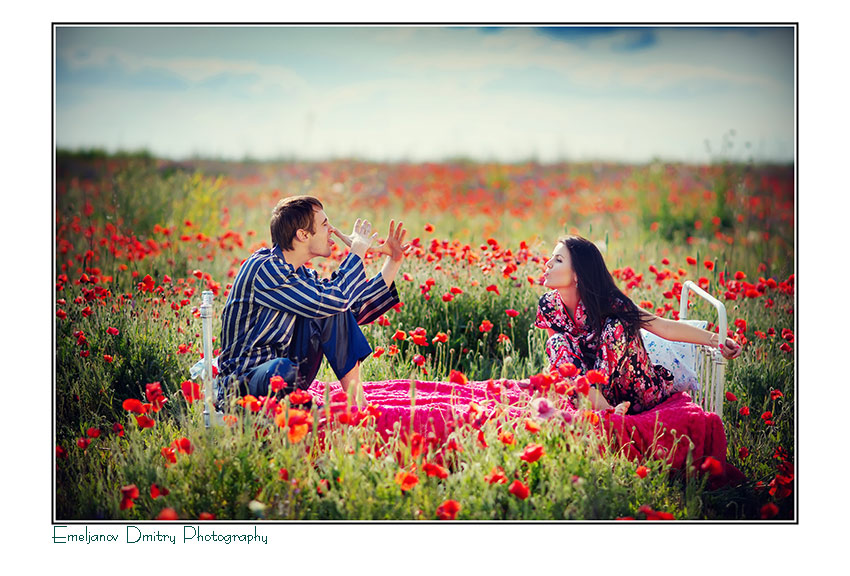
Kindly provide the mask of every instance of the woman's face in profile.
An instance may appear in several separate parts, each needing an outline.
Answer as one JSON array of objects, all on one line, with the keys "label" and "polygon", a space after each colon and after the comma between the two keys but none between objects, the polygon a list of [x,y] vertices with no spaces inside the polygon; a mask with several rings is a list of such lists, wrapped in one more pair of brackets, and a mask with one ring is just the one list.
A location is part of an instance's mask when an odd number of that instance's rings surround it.
[{"label": "woman's face in profile", "polygon": [[568,288],[575,285],[576,277],[572,264],[569,252],[564,243],[559,242],[554,249],[551,257],[546,263],[546,268],[543,285],[549,288],[556,289]]}]

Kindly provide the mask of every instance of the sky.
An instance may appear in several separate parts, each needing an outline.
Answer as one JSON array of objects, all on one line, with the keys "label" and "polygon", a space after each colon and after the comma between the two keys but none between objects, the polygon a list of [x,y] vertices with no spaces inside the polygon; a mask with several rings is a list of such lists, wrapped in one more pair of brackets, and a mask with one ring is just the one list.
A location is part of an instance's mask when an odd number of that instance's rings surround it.
[{"label": "sky", "polygon": [[179,160],[199,156],[238,160],[355,158],[380,161],[437,161],[453,158],[509,162],[533,159],[542,162],[599,160],[643,163],[654,159],[704,163],[719,159],[791,162],[795,159],[795,28],[788,26],[589,27],[351,26],[66,26],[54,27],[55,146],[69,149],[100,148],[111,152],[145,149],[155,155]]}]

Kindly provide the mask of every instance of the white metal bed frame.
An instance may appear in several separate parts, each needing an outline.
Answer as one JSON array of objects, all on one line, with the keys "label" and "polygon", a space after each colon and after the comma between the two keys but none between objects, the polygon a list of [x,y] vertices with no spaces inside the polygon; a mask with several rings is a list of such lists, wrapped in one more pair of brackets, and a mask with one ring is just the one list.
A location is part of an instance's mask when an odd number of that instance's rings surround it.
[{"label": "white metal bed frame", "polygon": [[[707,411],[716,413],[722,420],[723,410],[726,361],[720,351],[727,333],[727,319],[725,305],[705,291],[692,281],[688,280],[683,283],[680,299],[679,320],[686,320],[688,313],[688,296],[691,291],[709,302],[716,310],[718,318],[717,323],[719,336],[718,347],[696,345],[695,364],[691,366],[700,383],[699,391],[691,393],[694,401],[700,405]],[[213,291],[203,291],[200,312],[202,322],[203,362],[204,409],[203,413],[205,425],[221,424],[221,415],[216,412],[215,407],[213,368],[212,326],[213,312]]]}]

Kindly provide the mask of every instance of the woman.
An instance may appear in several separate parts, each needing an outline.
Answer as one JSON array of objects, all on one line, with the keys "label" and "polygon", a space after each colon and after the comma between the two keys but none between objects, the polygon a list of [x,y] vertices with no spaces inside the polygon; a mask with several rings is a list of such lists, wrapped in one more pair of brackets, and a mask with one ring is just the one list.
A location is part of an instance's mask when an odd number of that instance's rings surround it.
[{"label": "woman", "polygon": [[[639,308],[618,289],[598,249],[592,242],[577,236],[570,236],[559,241],[546,265],[543,285],[552,289],[540,298],[535,326],[548,330],[549,335],[546,350],[552,370],[565,363],[572,363],[582,371],[597,370],[607,376],[607,383],[592,387],[588,396],[594,410],[616,407],[615,412],[620,414],[644,412],[665,400],[673,393],[673,375],[661,365],[652,365],[640,337],[640,327],[665,339],[718,347],[719,335],[687,324],[657,317]],[[740,355],[741,347],[732,339],[725,337],[722,348],[723,357],[734,358]]]}]

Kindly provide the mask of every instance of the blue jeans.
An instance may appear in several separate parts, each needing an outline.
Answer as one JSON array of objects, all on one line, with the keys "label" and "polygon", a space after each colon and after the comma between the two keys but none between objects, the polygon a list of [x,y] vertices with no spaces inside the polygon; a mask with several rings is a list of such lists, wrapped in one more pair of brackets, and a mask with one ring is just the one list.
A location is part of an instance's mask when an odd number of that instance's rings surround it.
[{"label": "blue jeans", "polygon": [[322,319],[297,318],[295,324],[287,356],[272,359],[248,371],[239,380],[240,393],[267,397],[270,377],[281,376],[287,384],[282,394],[288,394],[297,388],[305,391],[314,380],[320,368],[323,357],[327,359],[336,376],[340,378],[352,370],[357,363],[362,361],[371,354],[372,349],[362,332],[352,312],[348,311]]}]

